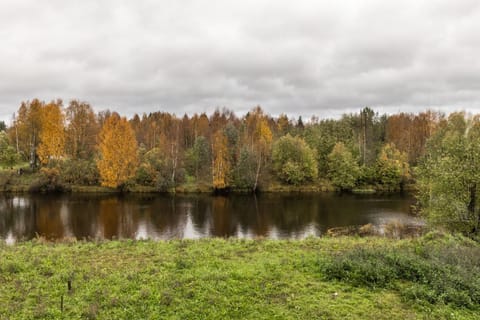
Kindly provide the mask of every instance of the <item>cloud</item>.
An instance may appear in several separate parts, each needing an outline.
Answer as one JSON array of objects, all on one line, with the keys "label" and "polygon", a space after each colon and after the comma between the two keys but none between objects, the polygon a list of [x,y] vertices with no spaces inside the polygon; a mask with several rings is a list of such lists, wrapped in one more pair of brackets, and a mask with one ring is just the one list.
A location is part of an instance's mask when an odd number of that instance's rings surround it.
[{"label": "cloud", "polygon": [[37,97],[44,100],[77,98],[88,101],[98,110],[111,108],[129,116],[136,112],[163,110],[178,114],[211,111],[216,107],[228,107],[240,113],[260,104],[270,114],[336,116],[368,105],[383,112],[418,111],[431,107],[445,110],[466,109],[475,112],[480,109],[480,40],[477,35],[480,25],[480,9],[477,1],[334,1],[172,1],[59,1],[8,0],[0,2],[0,37],[2,44],[0,55],[0,119],[9,120],[22,101]]}]

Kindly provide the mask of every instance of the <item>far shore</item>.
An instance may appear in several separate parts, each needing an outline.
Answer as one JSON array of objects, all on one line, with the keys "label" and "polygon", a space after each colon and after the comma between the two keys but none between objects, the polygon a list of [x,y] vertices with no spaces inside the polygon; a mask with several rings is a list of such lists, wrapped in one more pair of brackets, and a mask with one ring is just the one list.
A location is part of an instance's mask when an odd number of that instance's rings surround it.
[{"label": "far shore", "polygon": [[[63,190],[41,191],[36,191],[32,190],[30,185],[21,185],[9,185],[0,187],[0,193],[113,193],[147,193],[170,194],[193,194],[197,193],[202,194],[242,194],[265,193],[332,193],[340,191],[330,186],[319,186],[315,185],[303,186],[273,185],[259,189],[255,192],[248,189],[239,189],[231,188],[219,190],[210,186],[202,185],[182,185],[165,190],[160,190],[154,187],[137,185],[131,186],[125,189],[117,188],[112,188],[100,186],[70,185],[65,185]],[[387,194],[412,193],[416,188],[412,185],[407,187],[402,190],[392,190],[373,187],[369,186],[341,192],[357,194]]]}]

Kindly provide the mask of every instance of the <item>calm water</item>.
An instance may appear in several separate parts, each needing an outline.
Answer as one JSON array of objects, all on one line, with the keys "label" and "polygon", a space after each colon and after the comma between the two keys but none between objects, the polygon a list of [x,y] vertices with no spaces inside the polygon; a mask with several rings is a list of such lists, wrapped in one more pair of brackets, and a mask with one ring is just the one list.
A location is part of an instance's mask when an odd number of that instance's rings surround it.
[{"label": "calm water", "polygon": [[75,237],[79,239],[148,239],[194,238],[209,237],[237,237],[300,238],[312,235],[322,235],[328,228],[372,223],[379,226],[393,219],[409,224],[418,223],[410,213],[413,201],[411,197],[398,195],[390,196],[317,194],[285,195],[276,194],[219,196],[197,195],[178,196],[156,195],[128,195],[124,196],[110,195],[77,195],[0,195],[0,237],[10,243],[20,240],[32,239],[37,235],[52,239]]}]

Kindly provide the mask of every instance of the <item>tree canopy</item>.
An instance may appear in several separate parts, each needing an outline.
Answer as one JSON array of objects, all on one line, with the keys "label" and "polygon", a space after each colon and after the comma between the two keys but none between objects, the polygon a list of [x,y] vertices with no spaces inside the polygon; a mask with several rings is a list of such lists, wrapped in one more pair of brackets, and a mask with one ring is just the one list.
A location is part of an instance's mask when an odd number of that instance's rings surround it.
[{"label": "tree canopy", "polygon": [[410,171],[407,159],[407,154],[400,151],[393,144],[387,143],[382,148],[377,160],[376,169],[379,182],[390,189],[401,189],[406,181],[410,178]]},{"label": "tree canopy", "polygon": [[355,186],[360,173],[360,168],[357,162],[350,151],[346,147],[342,142],[337,142],[334,147],[332,151],[328,156],[328,172],[327,176],[331,180],[333,185],[338,188],[342,190],[350,190]]},{"label": "tree canopy", "polygon": [[298,137],[293,137],[288,134],[280,138],[273,146],[272,155],[273,167],[279,179],[289,184],[297,185],[307,181],[312,181],[317,178],[318,172],[314,150],[310,148],[302,138]]},{"label": "tree canopy", "polygon": [[478,117],[468,118],[462,113],[455,113],[450,115],[448,119],[442,123],[441,128],[428,142],[425,156],[421,161],[417,171],[419,191],[418,196],[422,212],[431,223],[454,231],[458,231],[468,234],[479,234],[480,210],[478,200],[480,180],[480,122]]},{"label": "tree canopy", "polygon": [[[61,100],[43,101],[35,99],[21,103],[7,130],[8,155],[32,165],[33,171],[46,167],[58,166],[60,175],[65,175],[65,181],[85,181],[90,185],[100,181],[105,185],[116,187],[127,182],[167,190],[179,186],[184,182],[215,188],[236,188],[253,191],[279,183],[294,186],[305,184],[333,185],[342,190],[365,186],[381,189],[394,189],[409,180],[408,169],[422,161],[422,156],[432,152],[443,138],[442,132],[455,125],[458,131],[472,133],[469,124],[461,125],[465,115],[461,114],[449,120],[439,113],[429,111],[418,114],[381,115],[369,108],[360,109],[357,113],[345,114],[340,119],[290,118],[284,114],[274,118],[258,106],[240,118],[228,109],[218,109],[209,115],[205,113],[181,116],[160,111],[133,115],[129,121],[110,109],[97,112],[86,101],[72,100],[65,109]],[[84,180],[75,173],[83,163],[87,168]],[[10,157],[9,164],[16,160]]]},{"label": "tree canopy", "polygon": [[100,156],[97,162],[102,185],[110,187],[117,187],[124,183],[130,178],[134,176],[138,161],[137,154],[137,144],[134,132],[126,118],[120,117],[117,113],[113,113],[110,117],[107,118],[99,134],[99,148]]}]

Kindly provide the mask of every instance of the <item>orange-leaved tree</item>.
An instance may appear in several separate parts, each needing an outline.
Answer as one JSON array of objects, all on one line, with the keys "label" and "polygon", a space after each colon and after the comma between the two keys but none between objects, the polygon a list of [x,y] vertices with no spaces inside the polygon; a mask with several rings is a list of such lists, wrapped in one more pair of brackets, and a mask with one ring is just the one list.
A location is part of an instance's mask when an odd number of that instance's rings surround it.
[{"label": "orange-leaved tree", "polygon": [[62,108],[62,102],[59,100],[55,102],[53,101],[43,107],[40,114],[41,126],[40,135],[39,133],[40,143],[37,152],[40,160],[43,165],[48,164],[49,161],[53,159],[61,159],[65,154],[65,137],[64,114]]},{"label": "orange-leaved tree", "polygon": [[117,187],[124,183],[135,174],[138,162],[137,151],[137,143],[134,132],[126,118],[122,118],[117,113],[113,113],[105,121],[99,135],[99,142],[98,146],[100,153],[100,157],[97,162],[97,166],[99,170],[102,185],[109,187]]}]

